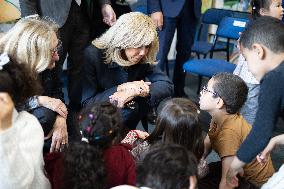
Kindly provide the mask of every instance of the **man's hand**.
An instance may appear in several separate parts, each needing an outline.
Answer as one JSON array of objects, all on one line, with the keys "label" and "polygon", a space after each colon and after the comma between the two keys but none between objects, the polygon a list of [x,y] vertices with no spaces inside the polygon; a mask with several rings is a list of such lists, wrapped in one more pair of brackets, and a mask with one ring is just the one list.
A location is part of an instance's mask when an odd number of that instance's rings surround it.
[{"label": "man's hand", "polygon": [[5,130],[11,127],[12,125],[12,118],[14,106],[14,104],[11,98],[8,93],[2,93],[1,91],[0,96],[0,132]]},{"label": "man's hand", "polygon": [[151,17],[153,21],[156,25],[157,28],[161,31],[163,27],[163,16],[162,12],[155,12],[151,14]]},{"label": "man's hand", "polygon": [[108,4],[104,4],[103,6],[102,4],[102,8],[101,10],[103,17],[103,22],[110,26],[114,25],[114,24],[116,21],[116,15],[112,7],[110,7],[112,6]]}]

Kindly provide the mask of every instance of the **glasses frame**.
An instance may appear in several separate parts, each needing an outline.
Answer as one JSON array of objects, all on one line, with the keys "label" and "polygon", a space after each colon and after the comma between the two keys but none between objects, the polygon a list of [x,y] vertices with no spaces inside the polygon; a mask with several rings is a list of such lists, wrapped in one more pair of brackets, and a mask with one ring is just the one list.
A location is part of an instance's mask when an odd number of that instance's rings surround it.
[{"label": "glasses frame", "polygon": [[201,90],[200,93],[203,94],[206,92],[208,92],[214,95],[212,96],[214,97],[218,97],[219,96],[218,93],[217,93],[213,91],[209,90],[207,85],[204,85]]},{"label": "glasses frame", "polygon": [[51,49],[51,52],[52,56],[57,52],[61,50],[62,48],[62,41],[58,39],[58,43],[56,47],[53,49]]}]

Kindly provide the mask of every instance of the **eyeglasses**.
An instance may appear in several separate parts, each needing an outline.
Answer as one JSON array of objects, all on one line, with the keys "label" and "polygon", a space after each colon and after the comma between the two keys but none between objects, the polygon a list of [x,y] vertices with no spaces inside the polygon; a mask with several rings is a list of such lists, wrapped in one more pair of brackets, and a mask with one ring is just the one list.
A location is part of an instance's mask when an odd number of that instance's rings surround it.
[{"label": "eyeglasses", "polygon": [[213,94],[214,97],[219,96],[216,92],[209,90],[207,85],[205,85],[204,87],[203,85],[201,92],[200,90],[200,94],[205,94],[203,93],[208,92],[212,94]]},{"label": "eyeglasses", "polygon": [[53,56],[54,54],[62,49],[62,41],[60,40],[58,40],[58,42],[57,46],[53,49],[51,49],[51,52]]}]

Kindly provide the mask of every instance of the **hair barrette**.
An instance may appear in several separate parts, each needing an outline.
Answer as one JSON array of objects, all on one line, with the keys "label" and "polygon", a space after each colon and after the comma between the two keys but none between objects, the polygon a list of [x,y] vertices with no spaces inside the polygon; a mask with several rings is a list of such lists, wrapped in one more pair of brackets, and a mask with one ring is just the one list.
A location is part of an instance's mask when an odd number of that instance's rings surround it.
[{"label": "hair barrette", "polygon": [[9,55],[8,57],[7,53],[4,53],[0,55],[0,70],[2,70],[4,65],[6,65],[10,60]]}]

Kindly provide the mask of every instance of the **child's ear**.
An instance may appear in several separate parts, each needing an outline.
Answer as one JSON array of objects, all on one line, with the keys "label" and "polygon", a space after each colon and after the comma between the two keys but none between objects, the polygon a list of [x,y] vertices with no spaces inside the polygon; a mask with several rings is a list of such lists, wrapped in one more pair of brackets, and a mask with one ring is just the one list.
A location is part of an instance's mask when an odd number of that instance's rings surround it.
[{"label": "child's ear", "polygon": [[219,98],[216,106],[217,109],[222,109],[224,105],[224,100],[223,102],[222,98],[218,97]]},{"label": "child's ear", "polygon": [[264,59],[265,55],[265,50],[263,46],[257,43],[255,43],[252,45],[252,49],[253,51],[257,56],[260,60]]},{"label": "child's ear", "polygon": [[266,12],[267,12],[264,8],[260,8],[259,13],[261,16],[266,16],[267,15]]}]

